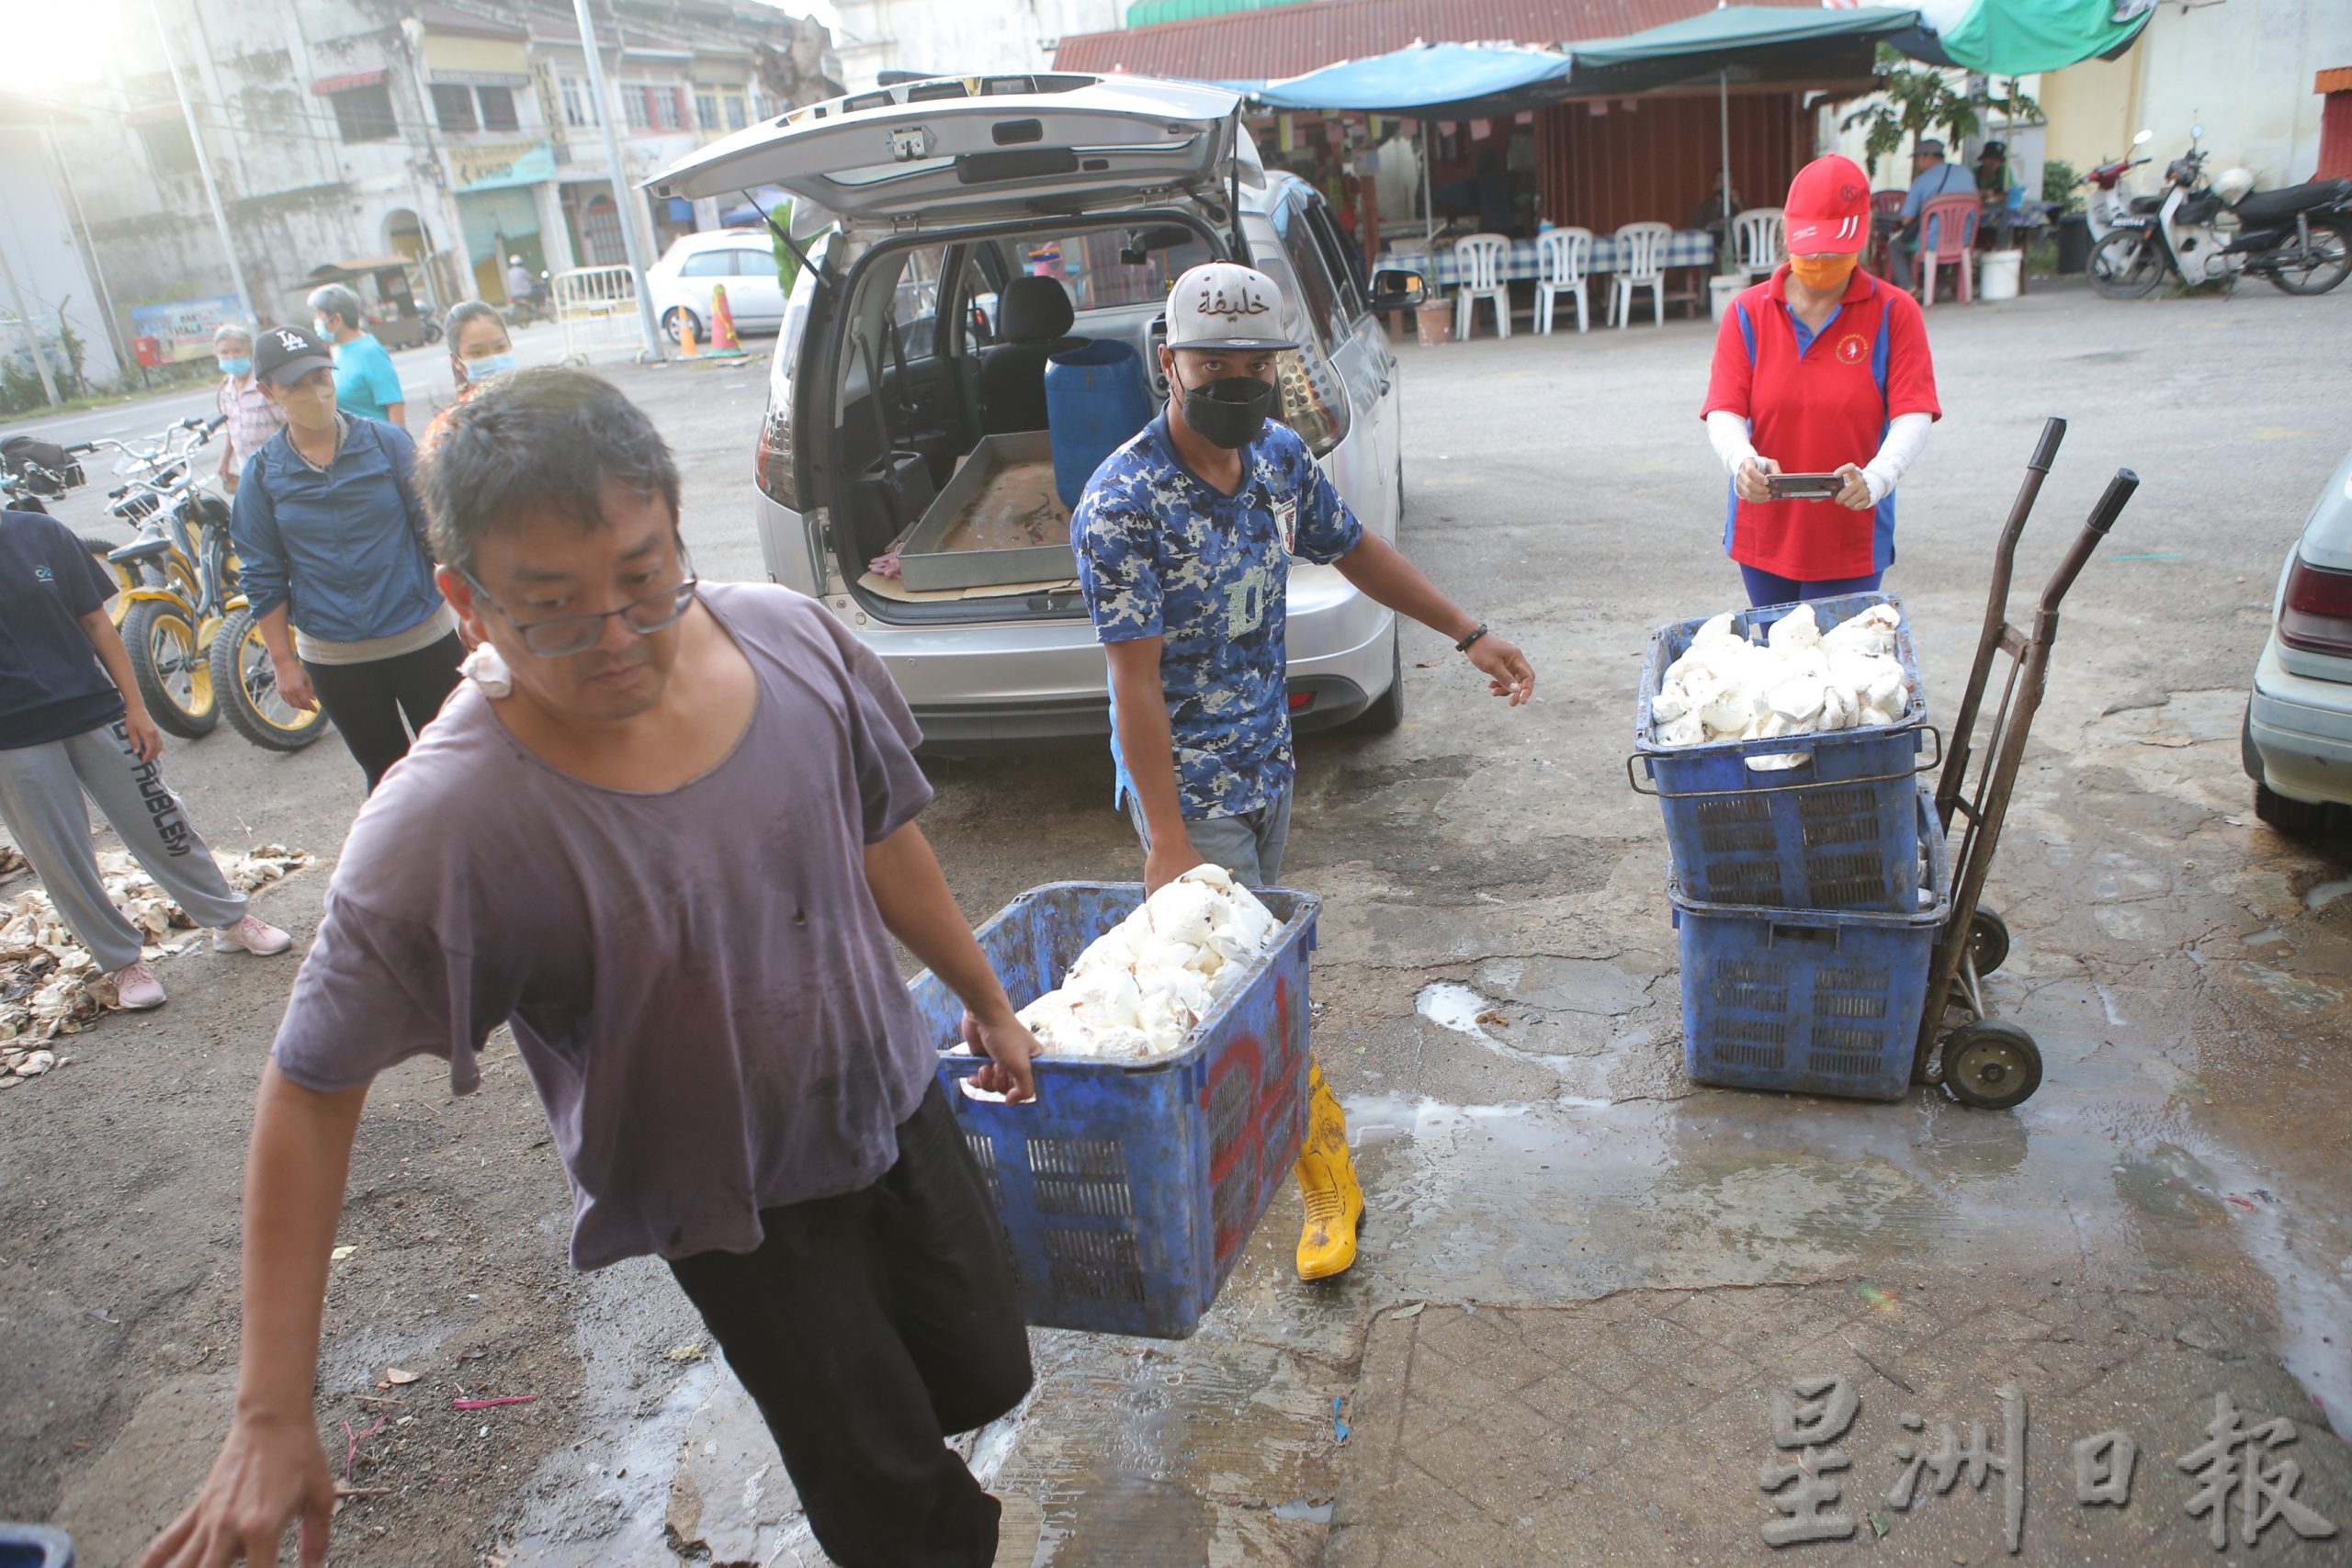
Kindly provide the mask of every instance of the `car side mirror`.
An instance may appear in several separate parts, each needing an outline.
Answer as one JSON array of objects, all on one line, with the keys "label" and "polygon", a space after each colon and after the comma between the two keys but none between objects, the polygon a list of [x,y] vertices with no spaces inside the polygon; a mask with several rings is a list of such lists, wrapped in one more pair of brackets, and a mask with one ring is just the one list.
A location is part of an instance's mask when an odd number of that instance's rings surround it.
[{"label": "car side mirror", "polygon": [[1375,313],[1417,310],[1428,298],[1427,285],[1421,274],[1408,269],[1384,268],[1374,274],[1369,309]]}]

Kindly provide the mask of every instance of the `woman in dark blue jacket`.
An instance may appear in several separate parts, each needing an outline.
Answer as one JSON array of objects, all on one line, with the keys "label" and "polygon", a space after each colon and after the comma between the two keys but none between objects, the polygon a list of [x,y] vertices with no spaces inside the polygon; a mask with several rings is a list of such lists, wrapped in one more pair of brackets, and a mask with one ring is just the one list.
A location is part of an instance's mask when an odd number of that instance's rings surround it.
[{"label": "woman in dark blue jacket", "polygon": [[300,708],[324,707],[373,789],[456,686],[463,649],[424,543],[424,517],[410,478],[416,447],[404,429],[337,412],[332,357],[312,333],[282,327],[263,332],[255,348],[255,373],[288,424],[248,460],[234,500],[232,526],[246,592],[287,701]]}]

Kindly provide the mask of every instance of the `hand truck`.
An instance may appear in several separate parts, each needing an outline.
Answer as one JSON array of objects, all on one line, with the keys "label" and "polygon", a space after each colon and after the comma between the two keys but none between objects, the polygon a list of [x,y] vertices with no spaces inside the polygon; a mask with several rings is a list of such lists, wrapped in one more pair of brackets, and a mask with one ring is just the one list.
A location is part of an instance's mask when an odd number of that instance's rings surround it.
[{"label": "hand truck", "polygon": [[[1963,1104],[1981,1109],[2007,1109],[2025,1101],[2041,1084],[2043,1065],[2034,1039],[2018,1024],[1993,1016],[1982,980],[1999,967],[2010,950],[2009,931],[1997,912],[1981,904],[2031,725],[2041,701],[2062,602],[2141,481],[2130,468],[2118,469],[2043,590],[2033,619],[2022,627],[2006,618],[2018,539],[2066,429],[2064,419],[2047,419],[1998,543],[1983,630],[1934,796],[1952,852],[1952,909],[1933,950],[1912,1076],[1917,1083],[1942,1082]],[[1995,662],[2000,655],[2010,660],[1981,764],[1969,778],[1978,721]],[[1935,1060],[1946,1012],[1964,1010],[1970,1019],[1942,1036],[1939,1063]],[[1951,840],[1955,817],[1966,822],[1957,840]]]}]

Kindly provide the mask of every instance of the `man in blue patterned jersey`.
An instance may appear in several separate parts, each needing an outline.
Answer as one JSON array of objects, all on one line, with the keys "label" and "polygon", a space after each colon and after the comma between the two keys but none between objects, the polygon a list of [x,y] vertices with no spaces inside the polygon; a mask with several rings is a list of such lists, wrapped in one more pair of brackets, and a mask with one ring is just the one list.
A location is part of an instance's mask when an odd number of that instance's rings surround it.
[{"label": "man in blue patterned jersey", "polygon": [[[1447,637],[1514,706],[1532,696],[1534,673],[1521,652],[1463,611],[1385,540],[1363,529],[1296,434],[1268,417],[1277,406],[1277,355],[1298,345],[1284,334],[1283,299],[1268,276],[1235,263],[1211,263],[1187,271],[1171,289],[1160,363],[1170,390],[1168,408],[1095,472],[1072,518],[1072,536],[1089,610],[1109,658],[1119,797],[1132,815],[1146,852],[1146,886],[1153,891],[1204,861],[1220,864],[1250,886],[1270,886],[1278,875],[1288,829],[1295,774],[1285,677],[1285,589],[1290,558],[1333,566],[1365,596]],[[1307,1134],[1297,1168],[1307,1216],[1296,1258],[1302,1279],[1328,1278],[1352,1264],[1362,1205],[1339,1106],[1315,1066]]]}]

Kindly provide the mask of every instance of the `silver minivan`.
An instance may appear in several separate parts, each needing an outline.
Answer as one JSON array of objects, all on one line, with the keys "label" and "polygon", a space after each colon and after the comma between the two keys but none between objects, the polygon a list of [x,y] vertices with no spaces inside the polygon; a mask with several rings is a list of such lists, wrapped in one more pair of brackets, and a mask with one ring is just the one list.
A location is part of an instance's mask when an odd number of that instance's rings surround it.
[{"label": "silver minivan", "polygon": [[[777,185],[793,195],[802,233],[814,209],[831,220],[811,242],[776,342],[755,463],[757,530],[770,579],[820,599],[883,658],[938,750],[1108,731],[1106,662],[1065,558],[1046,578],[945,590],[908,588],[893,553],[924,503],[948,488],[984,439],[1040,428],[1046,359],[1079,339],[1132,344],[1154,400],[1166,399],[1156,355],[1168,288],[1182,270],[1208,258],[1244,257],[1283,286],[1297,350],[1281,365],[1284,420],[1306,440],[1365,528],[1395,540],[1402,480],[1396,363],[1375,313],[1418,305],[1423,285],[1413,274],[1364,277],[1360,254],[1312,186],[1262,167],[1231,91],[1126,76],[1037,75],[908,82],[803,108],[709,146],[649,183],[658,194],[692,199]],[[1334,569],[1293,561],[1288,599],[1289,692],[1295,723],[1303,730],[1351,721],[1392,728],[1403,716],[1394,615],[1357,592]],[[1041,276],[1057,278],[1069,307],[1042,320],[1032,309]],[[998,309],[1011,288],[1024,304]]]}]

